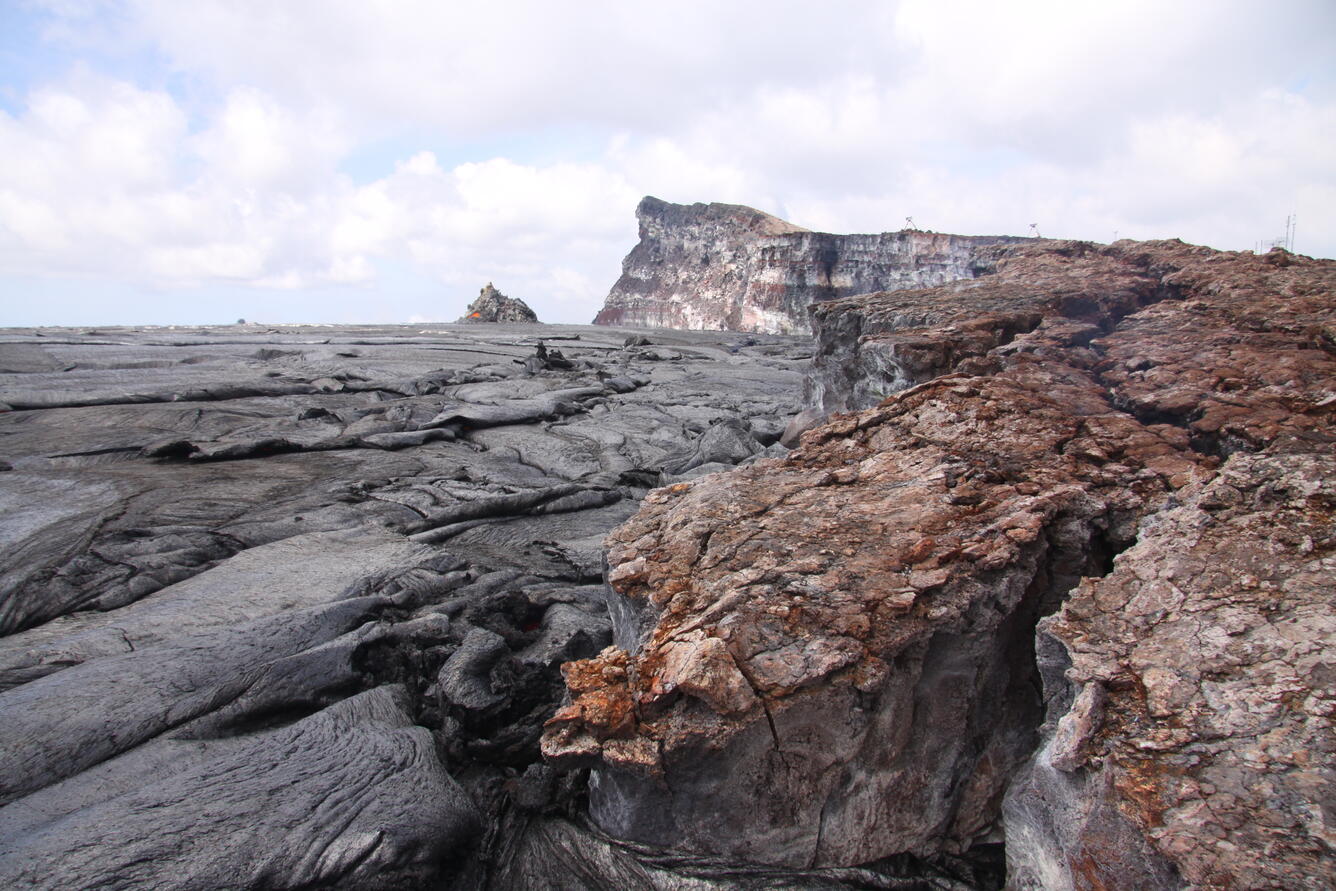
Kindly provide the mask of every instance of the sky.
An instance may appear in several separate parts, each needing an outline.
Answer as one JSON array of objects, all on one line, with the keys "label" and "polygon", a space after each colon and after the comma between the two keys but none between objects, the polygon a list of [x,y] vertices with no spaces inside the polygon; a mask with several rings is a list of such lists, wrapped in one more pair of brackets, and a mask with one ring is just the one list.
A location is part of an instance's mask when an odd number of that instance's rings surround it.
[{"label": "sky", "polygon": [[544,322],[587,323],[599,309],[637,235],[633,209],[644,194],[679,203],[722,201],[753,206],[810,229],[842,233],[894,231],[906,225],[959,234],[1027,234],[1104,241],[1172,237],[1233,251],[1271,245],[1293,213],[1295,251],[1336,258],[1336,4],[1331,0],[1050,2],[709,0],[460,3],[426,0],[0,0],[0,325],[223,324],[234,322],[419,323],[456,320],[486,282],[528,303]]}]

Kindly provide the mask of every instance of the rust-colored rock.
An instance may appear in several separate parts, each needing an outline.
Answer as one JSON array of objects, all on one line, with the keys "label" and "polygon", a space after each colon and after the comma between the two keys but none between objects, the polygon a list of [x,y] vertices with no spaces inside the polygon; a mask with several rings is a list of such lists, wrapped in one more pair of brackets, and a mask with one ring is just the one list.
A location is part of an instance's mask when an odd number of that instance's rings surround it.
[{"label": "rust-colored rock", "polygon": [[1006,816],[1013,885],[1049,889],[1056,874],[1081,887],[1161,887],[1240,888],[1323,887],[1331,882],[1332,818],[1335,691],[1332,661],[1336,630],[1332,579],[1336,577],[1336,456],[1329,450],[1301,454],[1284,450],[1234,456],[1214,479],[1183,491],[1181,505],[1148,519],[1136,546],[1119,556],[1113,574],[1083,581],[1059,612],[1041,622],[1040,632],[1057,658],[1047,683],[1060,702],[1074,699],[1024,776],[1009,794]]},{"label": "rust-colored rock", "polygon": [[819,345],[808,387],[807,402],[828,412],[870,407],[891,393],[947,373],[964,364],[975,372],[988,370],[980,361],[991,351],[1043,326],[1029,349],[1042,347],[1064,361],[1128,314],[1170,293],[1170,287],[1147,273],[1144,263],[1130,262],[1117,249],[1101,250],[1085,242],[1052,242],[1041,247],[997,249],[990,275],[937,287],[857,295],[816,305],[811,310]]},{"label": "rust-colored rock", "polygon": [[[856,864],[899,852],[948,853],[1002,837],[1001,800],[1014,777],[1005,829],[1013,881],[1024,887],[1267,887],[1321,874],[1330,839],[1331,677],[1322,655],[1333,651],[1332,409],[1336,404],[1336,263],[1286,255],[1286,263],[1167,242],[1104,246],[1064,243],[1007,249],[993,274],[966,284],[832,301],[818,310],[824,394],[857,406],[879,387],[900,391],[858,414],[835,415],[786,457],[656,491],[608,541],[617,645],[578,670],[603,679],[593,692],[572,685],[573,706],[550,724],[543,750],[553,762],[594,765],[590,810],[608,832],[657,844],[789,865]],[[631,713],[601,724],[588,696],[632,703]]]}]

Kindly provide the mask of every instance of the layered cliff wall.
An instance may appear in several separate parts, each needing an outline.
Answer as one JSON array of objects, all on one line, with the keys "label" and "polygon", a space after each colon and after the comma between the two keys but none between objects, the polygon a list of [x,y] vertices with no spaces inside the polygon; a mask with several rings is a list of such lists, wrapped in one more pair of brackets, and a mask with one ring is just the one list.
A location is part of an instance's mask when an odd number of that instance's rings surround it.
[{"label": "layered cliff wall", "polygon": [[970,279],[991,268],[993,248],[1029,240],[998,236],[962,236],[913,231],[876,234],[839,235],[809,231],[749,207],[721,204],[676,205],[647,196],[636,209],[641,240],[623,262],[623,271],[593,324],[774,333],[810,333],[808,307],[817,302],[862,293],[934,286],[960,279]]}]

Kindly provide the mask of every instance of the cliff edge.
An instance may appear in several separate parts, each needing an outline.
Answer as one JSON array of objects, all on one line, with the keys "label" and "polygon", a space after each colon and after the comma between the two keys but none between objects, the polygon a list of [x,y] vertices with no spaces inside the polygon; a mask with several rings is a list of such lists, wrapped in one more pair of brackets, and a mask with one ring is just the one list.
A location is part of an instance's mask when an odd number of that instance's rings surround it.
[{"label": "cliff edge", "polygon": [[999,236],[959,236],[910,230],[870,235],[840,235],[812,232],[750,207],[715,203],[679,205],[646,196],[636,208],[640,241],[623,262],[623,271],[593,323],[603,325],[798,334],[811,333],[808,310],[813,303],[856,294],[938,285],[955,280],[972,278],[991,267],[991,248],[1031,240]]},{"label": "cliff edge", "polygon": [[1169,241],[1106,246],[1061,241],[1005,248],[989,276],[934,288],[824,302],[817,311],[822,400],[855,408],[806,433],[789,456],[653,491],[607,542],[615,646],[564,668],[570,701],[548,724],[542,747],[554,763],[591,766],[591,815],[610,834],[682,850],[795,867],[864,864],[893,855],[947,856],[1004,840],[1011,888],[1305,888],[1331,880],[1334,702],[1330,654],[1336,650],[1336,481],[1336,263],[1276,252],[1231,254]]}]

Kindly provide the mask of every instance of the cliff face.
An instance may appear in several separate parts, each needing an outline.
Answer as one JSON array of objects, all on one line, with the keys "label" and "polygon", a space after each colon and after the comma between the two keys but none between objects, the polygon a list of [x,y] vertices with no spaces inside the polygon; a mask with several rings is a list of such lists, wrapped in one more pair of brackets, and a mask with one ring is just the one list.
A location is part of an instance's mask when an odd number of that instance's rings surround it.
[{"label": "cliff face", "polygon": [[994,247],[1026,241],[1018,238],[957,236],[916,231],[859,235],[838,235],[808,231],[751,208],[722,204],[675,205],[647,196],[636,209],[641,241],[623,261],[623,273],[610,292],[603,310],[594,318],[594,324],[709,330],[733,330],[772,333],[809,333],[808,307],[814,303],[854,294],[938,285],[954,280],[971,278],[990,267]]},{"label": "cliff face", "polygon": [[860,864],[903,852],[932,856],[1004,839],[1013,887],[1304,887],[1329,870],[1333,687],[1328,659],[1336,643],[1336,545],[1331,514],[1336,505],[1336,264],[1283,254],[1228,254],[1171,242],[1114,244],[1044,243],[1002,251],[993,275],[933,289],[847,298],[818,307],[820,395],[828,406],[870,406],[810,430],[788,457],[654,491],[607,541],[615,646],[564,668],[571,700],[549,723],[542,745],[551,761],[592,766],[591,813],[608,832],[643,842],[788,866]]}]

